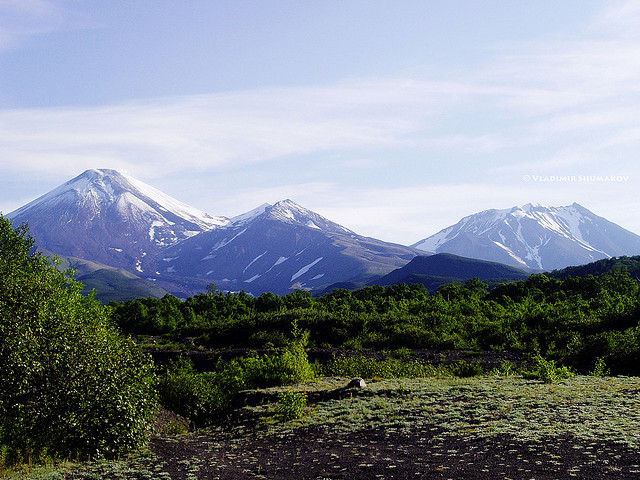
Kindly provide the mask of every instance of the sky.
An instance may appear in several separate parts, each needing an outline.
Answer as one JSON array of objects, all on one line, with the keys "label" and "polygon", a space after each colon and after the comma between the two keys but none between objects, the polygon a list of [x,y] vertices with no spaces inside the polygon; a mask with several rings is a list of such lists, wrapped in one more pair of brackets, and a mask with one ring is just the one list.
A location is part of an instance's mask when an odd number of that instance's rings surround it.
[{"label": "sky", "polygon": [[212,215],[236,216],[266,202],[273,203],[288,198],[362,235],[409,246],[475,212],[534,203],[552,206],[578,204],[640,235],[640,2],[617,0],[245,0],[113,0],[98,2],[79,0],[0,0],[0,213],[8,213],[91,168],[116,168]]}]

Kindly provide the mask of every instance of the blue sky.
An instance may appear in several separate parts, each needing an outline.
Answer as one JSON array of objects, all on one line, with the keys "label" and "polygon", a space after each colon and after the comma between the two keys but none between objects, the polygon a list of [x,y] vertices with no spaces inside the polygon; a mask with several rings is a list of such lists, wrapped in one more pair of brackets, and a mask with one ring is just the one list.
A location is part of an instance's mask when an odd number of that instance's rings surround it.
[{"label": "blue sky", "polygon": [[637,161],[640,144],[640,3],[636,1],[470,1],[286,0],[166,1],[0,0],[0,211],[7,213],[90,168],[118,168],[189,204],[215,215],[233,216],[267,202],[289,198],[361,234],[410,245],[476,211],[526,204],[566,205],[576,202],[640,235],[640,167]]}]

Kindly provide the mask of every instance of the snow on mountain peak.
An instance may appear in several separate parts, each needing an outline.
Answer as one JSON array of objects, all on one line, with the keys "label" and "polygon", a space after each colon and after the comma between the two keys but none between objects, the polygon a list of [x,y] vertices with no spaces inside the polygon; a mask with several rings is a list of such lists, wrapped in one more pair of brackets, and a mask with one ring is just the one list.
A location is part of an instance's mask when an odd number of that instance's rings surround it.
[{"label": "snow on mountain peak", "polygon": [[272,220],[276,220],[292,224],[297,224],[316,229],[344,234],[353,234],[354,232],[338,224],[333,222],[322,216],[301,206],[289,199],[285,199],[276,203],[265,211],[266,217]]},{"label": "snow on mountain peak", "polygon": [[[465,217],[457,223],[415,244],[416,248],[430,252],[455,254],[540,269],[556,268],[620,254],[631,254],[640,248],[640,238],[597,216],[577,203],[568,206],[550,207],[534,203],[528,203],[524,205],[500,210],[488,210]],[[612,231],[623,236],[614,240],[607,237]],[[622,243],[632,245],[628,251],[618,247]]]},{"label": "snow on mountain peak", "polygon": [[228,226],[237,226],[251,221],[265,212],[267,208],[271,208],[271,204],[265,203],[249,211],[231,218]]},{"label": "snow on mountain peak", "polygon": [[213,217],[174,198],[124,173],[109,169],[90,169],[11,213],[7,216],[18,222],[27,222],[38,246],[62,255],[69,255],[93,259],[100,262],[141,272],[146,261],[162,248],[179,242],[201,232],[217,228],[230,222],[226,217]]},{"label": "snow on mountain peak", "polygon": [[[29,213],[31,209],[39,210],[47,206],[51,208],[59,208],[63,203],[69,207],[78,202],[85,205],[89,202],[95,211],[106,209],[113,205],[123,214],[127,211],[126,204],[135,205],[140,212],[144,212],[164,218],[168,216],[174,216],[196,225],[199,229],[206,230],[226,224],[229,220],[225,217],[214,217],[202,211],[177,200],[170,196],[122,172],[110,169],[90,169],[8,215],[14,217]],[[166,219],[169,224],[175,220]]]}]

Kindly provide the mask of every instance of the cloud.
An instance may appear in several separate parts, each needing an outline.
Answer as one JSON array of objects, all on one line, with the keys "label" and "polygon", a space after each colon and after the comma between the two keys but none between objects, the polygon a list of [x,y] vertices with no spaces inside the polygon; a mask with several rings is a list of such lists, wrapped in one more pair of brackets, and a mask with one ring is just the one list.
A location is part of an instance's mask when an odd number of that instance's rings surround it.
[{"label": "cloud", "polygon": [[640,4],[634,0],[627,0],[623,1],[609,2],[594,22],[593,27],[595,31],[618,36],[638,38],[640,34],[638,27],[640,23]]},{"label": "cloud", "polygon": [[12,168],[40,170],[47,169],[53,160],[75,171],[88,157],[105,165],[110,163],[135,165],[134,169],[148,170],[151,166],[161,164],[165,173],[191,168],[195,170],[244,165],[289,155],[301,155],[321,151],[367,148],[388,148],[410,143],[407,136],[424,128],[428,118],[422,111],[443,102],[441,88],[434,94],[427,84],[408,86],[388,81],[357,84],[190,96],[101,107],[18,110],[0,112],[0,152],[4,158],[14,159],[19,166],[4,165],[3,169]]},{"label": "cloud", "polygon": [[44,35],[59,31],[89,28],[94,28],[97,24],[86,16],[78,12],[62,6],[59,2],[48,0],[0,0],[0,51],[17,48],[31,37]]},{"label": "cloud", "polygon": [[[577,200],[600,215],[616,210],[606,206],[633,196],[640,174],[637,161],[640,121],[635,111],[640,99],[640,44],[636,34],[640,11],[637,2],[611,2],[580,32],[500,47],[473,67],[456,71],[372,79],[349,79],[335,84],[267,89],[154,99],[108,106],[0,111],[0,177],[33,174],[58,179],[52,187],[87,168],[119,168],[167,191],[172,182],[177,185],[171,194],[213,214],[232,215],[261,204],[288,197],[360,233],[399,242],[414,242],[478,210],[530,203],[569,204]],[[55,3],[42,0],[0,1],[0,13],[10,12],[19,22],[0,21],[0,49],[14,41],[66,27],[71,24]],[[627,185],[522,184],[522,174],[590,174],[593,170],[632,175]],[[417,177],[410,185],[397,185],[395,172],[410,168]],[[297,169],[317,172],[318,178],[297,178],[290,170]],[[177,193],[197,190],[197,204]],[[640,219],[632,219],[629,227],[640,231]],[[267,175],[271,185],[256,177]]]},{"label": "cloud", "polygon": [[[101,107],[67,108],[0,111],[0,156],[13,160],[0,171],[11,171],[11,163],[20,164],[20,170],[50,171],[55,163],[64,166],[65,173],[75,173],[90,166],[108,166],[131,169],[133,175],[154,170],[165,175],[186,169],[197,171],[223,171],[294,156],[304,157],[321,153],[343,152],[342,157],[366,158],[368,151],[421,150],[426,158],[444,153],[462,158],[512,154],[514,161],[530,162],[540,158],[535,149],[543,149],[548,159],[567,149],[567,143],[582,143],[582,151],[606,150],[615,141],[618,145],[635,143],[639,126],[633,107],[640,93],[640,45],[616,34],[612,26],[637,12],[631,3],[616,3],[595,18],[592,30],[574,38],[554,38],[503,47],[479,69],[436,78],[403,77],[376,79],[351,79],[333,85],[267,89],[158,99]],[[17,11],[25,18],[43,19],[32,32],[56,28],[68,20],[60,20],[60,6],[43,0],[3,1],[0,10]],[[579,157],[581,146],[572,147]]]}]

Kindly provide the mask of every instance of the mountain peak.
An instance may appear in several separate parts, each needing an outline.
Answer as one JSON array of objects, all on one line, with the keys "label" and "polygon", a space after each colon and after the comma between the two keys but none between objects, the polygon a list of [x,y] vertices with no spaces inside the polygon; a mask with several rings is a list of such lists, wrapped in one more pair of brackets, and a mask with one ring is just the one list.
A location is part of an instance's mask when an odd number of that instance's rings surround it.
[{"label": "mountain peak", "polygon": [[500,210],[488,210],[464,217],[461,221],[417,243],[414,247],[425,251],[439,253],[447,252],[463,256],[499,262],[520,267],[550,270],[590,262],[598,259],[621,255],[631,255],[640,253],[640,237],[594,214],[577,203],[568,206],[550,207],[534,203],[528,203],[524,205]]},{"label": "mountain peak", "polygon": [[205,230],[226,224],[229,220],[224,217],[213,217],[204,212],[177,200],[149,185],[130,176],[126,173],[111,169],[89,169],[79,175],[8,215],[13,218],[25,215],[30,211],[38,211],[43,209],[84,208],[90,216],[98,215],[106,209],[114,208],[125,216],[133,204],[139,214],[144,216],[169,215],[169,223],[177,217],[195,225],[197,230]]},{"label": "mountain peak", "polygon": [[406,263],[418,253],[414,249],[360,236],[287,198],[272,205],[265,204],[245,214],[232,218],[229,225],[202,233],[163,250],[153,268],[161,281],[179,281],[187,275],[190,282],[202,282],[213,283],[224,290],[244,290],[256,295],[266,291],[286,293],[296,289],[316,290],[341,281],[361,281],[382,275]]},{"label": "mountain peak", "polygon": [[289,199],[285,199],[276,203],[265,211],[265,218],[269,220],[273,220],[290,224],[299,225],[329,232],[344,234],[355,234],[352,231],[312,211],[305,208]]},{"label": "mountain peak", "polygon": [[251,221],[257,217],[265,213],[268,208],[272,207],[269,203],[265,203],[249,211],[231,218],[230,221],[229,226],[237,226]]},{"label": "mountain peak", "polygon": [[224,217],[213,217],[174,198],[122,172],[110,169],[90,169],[7,215],[18,223],[27,222],[38,246],[58,254],[90,259],[118,267],[134,269],[141,273],[144,261],[165,246],[173,244],[201,232],[224,225],[230,221]]}]

